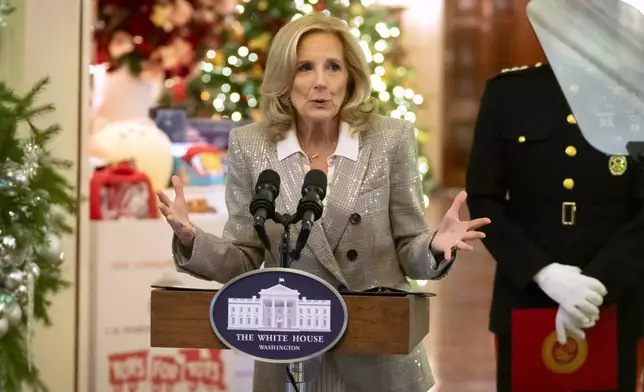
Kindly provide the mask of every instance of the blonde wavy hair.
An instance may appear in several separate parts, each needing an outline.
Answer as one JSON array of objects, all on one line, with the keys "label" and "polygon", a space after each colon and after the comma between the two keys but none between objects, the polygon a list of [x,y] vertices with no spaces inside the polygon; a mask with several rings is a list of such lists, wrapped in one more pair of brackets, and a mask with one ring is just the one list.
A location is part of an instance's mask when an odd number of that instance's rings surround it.
[{"label": "blonde wavy hair", "polygon": [[290,128],[295,116],[294,110],[288,98],[297,69],[297,49],[299,41],[307,34],[317,32],[324,32],[336,35],[342,43],[344,50],[344,58],[349,74],[347,93],[344,103],[340,110],[340,118],[350,124],[356,132],[364,131],[371,117],[377,110],[376,102],[371,96],[370,70],[361,47],[359,43],[350,31],[346,23],[341,19],[320,13],[315,13],[293,20],[280,29],[273,39],[269,50],[261,91],[260,107],[263,121],[267,122],[271,138],[277,141],[283,139]]}]

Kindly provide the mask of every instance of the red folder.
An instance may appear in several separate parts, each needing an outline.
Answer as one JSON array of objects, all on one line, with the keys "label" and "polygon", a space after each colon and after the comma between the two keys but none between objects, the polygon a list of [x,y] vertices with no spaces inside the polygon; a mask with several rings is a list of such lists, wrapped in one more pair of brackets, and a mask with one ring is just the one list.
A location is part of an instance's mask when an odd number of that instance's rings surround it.
[{"label": "red folder", "polygon": [[600,319],[594,327],[585,330],[586,339],[582,340],[569,336],[566,344],[562,346],[557,341],[555,329],[555,319],[558,308],[515,310],[512,315],[512,392],[558,392],[614,390],[618,388],[617,368],[617,316],[616,307],[600,307]]}]

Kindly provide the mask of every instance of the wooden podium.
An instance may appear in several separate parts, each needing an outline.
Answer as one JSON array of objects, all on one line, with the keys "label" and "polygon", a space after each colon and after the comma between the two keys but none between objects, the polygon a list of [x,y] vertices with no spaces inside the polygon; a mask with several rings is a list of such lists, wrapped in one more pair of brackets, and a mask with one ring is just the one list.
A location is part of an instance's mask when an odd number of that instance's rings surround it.
[{"label": "wooden podium", "polygon": [[[429,332],[429,300],[435,294],[423,293],[398,293],[383,292],[373,293],[346,292],[341,293],[348,310],[348,326],[342,338],[330,351],[347,354],[409,354]],[[210,304],[217,290],[209,290],[173,287],[153,287],[151,294],[151,347],[179,348],[228,349],[215,334],[210,324]]]}]

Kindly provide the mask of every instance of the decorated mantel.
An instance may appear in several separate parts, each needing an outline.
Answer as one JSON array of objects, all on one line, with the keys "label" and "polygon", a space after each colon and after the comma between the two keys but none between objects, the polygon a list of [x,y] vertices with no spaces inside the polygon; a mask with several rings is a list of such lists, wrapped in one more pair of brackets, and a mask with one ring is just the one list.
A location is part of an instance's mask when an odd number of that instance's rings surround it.
[{"label": "decorated mantel", "polygon": [[168,136],[156,126],[149,116],[150,109],[157,104],[165,88],[183,84],[185,77],[199,70],[201,59],[207,50],[216,46],[217,30],[223,15],[234,12],[236,0],[146,0],[127,2],[115,0],[99,0],[94,28],[95,56],[91,69],[92,77],[92,105],[93,109],[91,155],[99,165],[112,164],[126,160],[132,161],[137,169],[149,176],[154,188],[165,187],[170,177],[172,168],[171,142]]}]

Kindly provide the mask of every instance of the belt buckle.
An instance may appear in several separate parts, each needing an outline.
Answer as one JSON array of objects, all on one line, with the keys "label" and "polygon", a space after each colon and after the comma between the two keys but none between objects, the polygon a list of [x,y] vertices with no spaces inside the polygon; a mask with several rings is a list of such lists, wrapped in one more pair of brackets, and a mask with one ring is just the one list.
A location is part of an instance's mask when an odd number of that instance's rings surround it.
[{"label": "belt buckle", "polygon": [[563,226],[571,226],[575,225],[576,215],[576,202],[563,202],[562,205],[561,221]]}]

